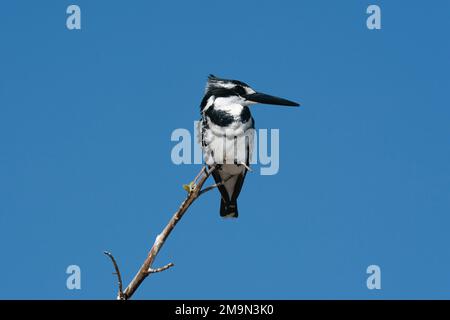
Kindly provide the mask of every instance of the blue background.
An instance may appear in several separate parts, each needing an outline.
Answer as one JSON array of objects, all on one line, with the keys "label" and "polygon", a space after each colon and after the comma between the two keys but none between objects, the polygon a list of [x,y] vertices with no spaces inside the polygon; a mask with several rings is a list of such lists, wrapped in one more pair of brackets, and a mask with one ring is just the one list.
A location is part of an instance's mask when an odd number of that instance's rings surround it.
[{"label": "blue background", "polygon": [[[302,102],[300,109],[253,106],[257,128],[280,128],[280,172],[274,176],[260,176],[258,167],[248,177],[239,201],[240,217],[234,221],[219,218],[219,194],[214,190],[195,203],[167,241],[154,266],[175,262],[173,269],[148,278],[134,298],[326,298],[450,298],[450,158],[449,57],[450,3],[446,1],[131,1],[74,1],[82,9],[82,31],[69,31],[66,27],[66,8],[72,1],[3,1],[0,9],[0,298],[110,299],[116,296],[116,281],[111,263],[101,252],[110,249],[119,261],[125,282],[129,282],[141,264],[155,238],[185,196],[181,185],[191,180],[201,165],[174,166],[170,159],[172,130],[180,127],[192,130],[208,73],[242,80],[262,91]],[[371,31],[366,28],[367,5],[378,4],[382,10],[382,31]],[[81,290],[67,290],[65,268],[74,263],[82,268]],[[382,290],[366,289],[366,268],[375,263],[382,269]]]}]

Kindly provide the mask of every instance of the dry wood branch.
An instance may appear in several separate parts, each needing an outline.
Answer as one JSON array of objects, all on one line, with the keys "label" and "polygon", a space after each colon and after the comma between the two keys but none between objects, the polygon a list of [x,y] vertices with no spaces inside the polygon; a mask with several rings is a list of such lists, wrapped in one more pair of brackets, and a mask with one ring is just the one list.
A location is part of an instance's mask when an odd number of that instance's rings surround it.
[{"label": "dry wood branch", "polygon": [[207,187],[204,189],[200,191],[199,196],[207,192],[224,184],[222,181],[221,183],[217,183]]},{"label": "dry wood branch", "polygon": [[202,194],[214,188],[213,186],[209,187],[202,191],[202,187],[210,175],[214,167],[208,168],[202,166],[202,169],[191,184],[190,183],[191,188],[187,195],[186,199],[182,203],[179,208],[174,214],[162,232],[157,236],[155,241],[144,262],[135,276],[123,292],[122,291],[122,281],[120,275],[119,269],[112,254],[104,252],[112,259],[119,281],[119,294],[118,298],[125,300],[130,299],[142,282],[151,274],[166,270],[173,266],[172,262],[163,267],[155,269],[151,267],[157,255],[160,251],[162,247],[176,225],[194,201]]},{"label": "dry wood branch", "polygon": [[174,266],[174,264],[172,263],[170,263],[164,266],[159,268],[153,269],[150,268],[147,272],[150,273],[156,273],[164,271]]},{"label": "dry wood branch", "polygon": [[229,179],[233,177],[234,176],[229,176],[229,177],[225,179],[218,183],[212,185],[205,188],[199,192],[199,196],[211,190],[219,187],[220,186],[224,185]]},{"label": "dry wood branch", "polygon": [[118,283],[118,294],[117,299],[120,300],[124,300],[123,288],[121,274],[117,263],[114,257],[110,252],[106,251],[104,251],[104,254],[108,256],[111,260],[113,264],[115,271],[114,275],[115,274],[117,275]]}]

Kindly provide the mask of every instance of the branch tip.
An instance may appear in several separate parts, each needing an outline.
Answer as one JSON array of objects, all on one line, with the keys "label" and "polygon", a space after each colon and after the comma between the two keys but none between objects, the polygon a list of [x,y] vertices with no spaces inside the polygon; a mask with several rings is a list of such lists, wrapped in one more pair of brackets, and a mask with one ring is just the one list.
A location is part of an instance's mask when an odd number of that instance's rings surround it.
[{"label": "branch tip", "polygon": [[162,267],[154,269],[150,268],[149,269],[147,272],[148,274],[161,272],[166,270],[174,266],[174,264],[172,263],[168,263],[168,264]]},{"label": "branch tip", "polygon": [[114,257],[111,252],[107,251],[104,251],[103,253],[108,256],[113,264],[115,271],[113,274],[114,274],[117,276],[118,284],[118,292],[117,299],[120,300],[125,300],[125,296],[123,292],[123,287],[121,275],[118,265]]},{"label": "branch tip", "polygon": [[[204,184],[216,167],[213,165],[211,166],[203,166],[200,171],[192,182],[186,185],[183,185],[183,189],[187,190],[187,196],[178,209],[173,215],[163,230],[158,236],[139,270],[123,292],[122,292],[120,279],[120,286],[118,299],[129,300],[141,284],[151,273],[156,273],[164,271],[174,266],[174,264],[170,263],[160,268],[153,269],[151,267],[160,250],[176,225],[183,216],[194,201],[203,193],[202,188]],[[206,188],[205,192],[210,190],[218,186],[213,186],[210,188]]]}]

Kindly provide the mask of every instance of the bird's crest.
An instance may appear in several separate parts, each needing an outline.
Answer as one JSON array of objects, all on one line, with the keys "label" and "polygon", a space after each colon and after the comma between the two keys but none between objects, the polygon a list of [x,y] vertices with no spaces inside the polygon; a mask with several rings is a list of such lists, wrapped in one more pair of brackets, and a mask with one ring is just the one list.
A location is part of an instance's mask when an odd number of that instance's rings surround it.
[{"label": "bird's crest", "polygon": [[231,89],[238,85],[245,87],[248,87],[248,85],[240,81],[236,80],[225,79],[219,78],[215,76],[211,73],[208,77],[207,86],[206,84],[205,93],[206,93],[211,90],[214,89],[218,88]]}]

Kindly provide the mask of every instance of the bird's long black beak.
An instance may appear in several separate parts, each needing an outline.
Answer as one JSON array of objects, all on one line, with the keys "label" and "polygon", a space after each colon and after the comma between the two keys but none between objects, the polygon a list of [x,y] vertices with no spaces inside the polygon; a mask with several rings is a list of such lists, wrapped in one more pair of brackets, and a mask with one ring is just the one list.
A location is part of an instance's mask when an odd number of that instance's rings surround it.
[{"label": "bird's long black beak", "polygon": [[299,104],[295,102],[291,101],[281,98],[262,93],[253,93],[255,94],[250,94],[243,96],[248,100],[257,103],[286,106],[299,106]]}]

